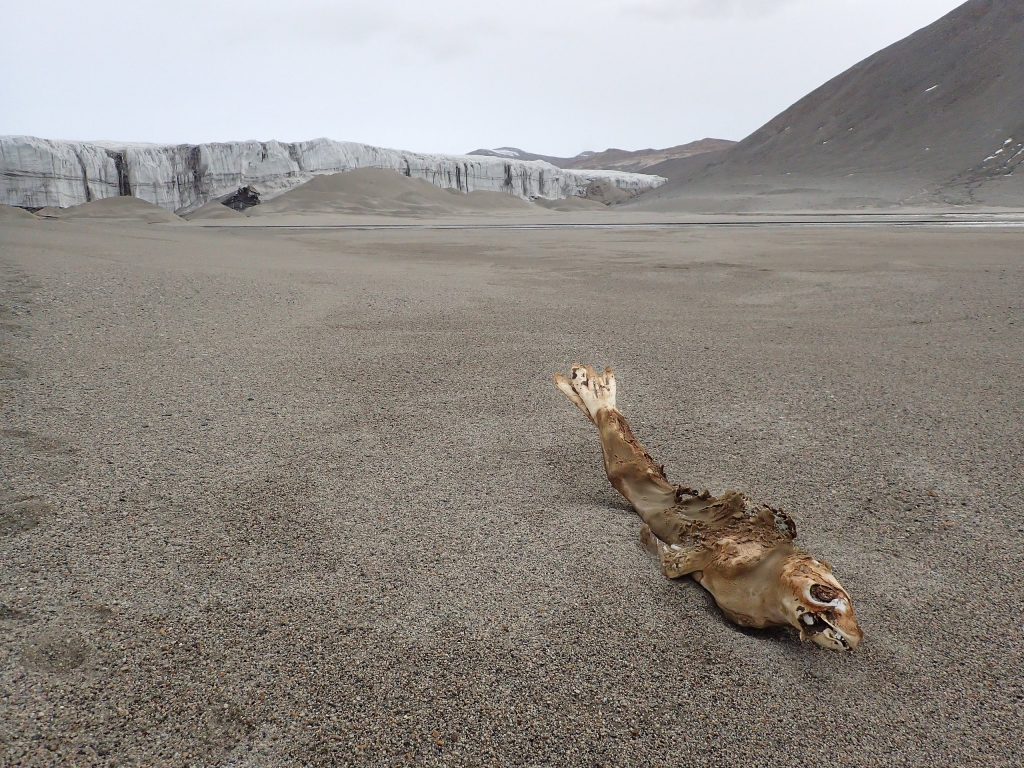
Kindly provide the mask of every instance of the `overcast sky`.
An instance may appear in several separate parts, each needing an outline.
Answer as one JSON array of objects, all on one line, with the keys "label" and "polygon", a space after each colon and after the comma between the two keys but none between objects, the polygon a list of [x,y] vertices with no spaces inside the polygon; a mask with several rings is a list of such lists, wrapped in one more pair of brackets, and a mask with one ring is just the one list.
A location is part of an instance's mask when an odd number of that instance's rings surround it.
[{"label": "overcast sky", "polygon": [[546,154],[573,155],[585,149],[665,147],[708,136],[740,139],[832,76],[957,7],[959,0],[477,0],[269,1],[113,0],[11,1],[4,10],[0,57],[0,134],[25,133],[49,138],[187,142],[245,139],[297,140],[323,136],[420,151],[454,152],[510,145]]}]

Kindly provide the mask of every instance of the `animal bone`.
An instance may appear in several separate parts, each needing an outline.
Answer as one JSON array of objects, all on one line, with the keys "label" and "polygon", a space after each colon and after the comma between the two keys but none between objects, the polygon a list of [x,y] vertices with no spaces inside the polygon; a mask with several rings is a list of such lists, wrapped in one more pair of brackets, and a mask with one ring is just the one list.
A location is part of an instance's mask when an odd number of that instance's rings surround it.
[{"label": "animal bone", "polygon": [[723,613],[733,622],[748,627],[791,626],[801,637],[827,649],[853,651],[864,639],[850,597],[832,573],[832,567],[795,547],[796,526],[786,513],[763,504],[754,504],[741,493],[731,491],[717,497],[672,484],[636,438],[616,403],[617,384],[611,368],[599,373],[590,366],[573,365],[570,377],[557,373],[554,384],[598,427],[606,472],[611,484],[630,502],[645,524],[640,536],[646,547],[659,557],[663,573],[669,578],[692,577],[711,593]]}]

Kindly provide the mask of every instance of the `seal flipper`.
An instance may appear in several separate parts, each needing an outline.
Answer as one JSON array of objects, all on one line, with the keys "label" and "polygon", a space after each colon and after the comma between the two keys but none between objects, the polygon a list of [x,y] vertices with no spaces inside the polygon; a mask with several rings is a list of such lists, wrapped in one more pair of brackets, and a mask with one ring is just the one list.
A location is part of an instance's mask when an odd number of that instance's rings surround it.
[{"label": "seal flipper", "polygon": [[701,544],[697,543],[667,544],[656,536],[648,525],[644,525],[641,531],[641,542],[648,551],[658,556],[663,574],[669,579],[676,579],[695,574],[703,569],[711,559],[711,553]]}]

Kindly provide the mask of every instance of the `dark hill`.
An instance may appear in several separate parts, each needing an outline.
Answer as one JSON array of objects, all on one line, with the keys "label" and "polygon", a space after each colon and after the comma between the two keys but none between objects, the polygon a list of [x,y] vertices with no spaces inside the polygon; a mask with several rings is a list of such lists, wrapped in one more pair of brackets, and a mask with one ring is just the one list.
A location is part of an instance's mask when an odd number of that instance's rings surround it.
[{"label": "dark hill", "polygon": [[612,148],[599,152],[586,152],[574,158],[569,158],[562,167],[576,169],[599,169],[651,173],[651,168],[665,162],[702,155],[722,150],[735,145],[736,141],[712,138],[706,138],[677,146],[661,149],[624,150]]},{"label": "dark hill", "polygon": [[711,138],[706,138],[677,146],[661,149],[653,149],[627,150],[611,148],[599,152],[587,151],[568,158],[534,154],[518,148],[508,147],[475,150],[468,154],[514,158],[524,160],[542,160],[565,169],[582,169],[615,170],[646,173],[652,173],[648,169],[653,166],[677,159],[690,157],[717,151],[735,145],[734,141]]},{"label": "dark hill", "polygon": [[654,209],[729,206],[740,208],[850,207],[892,204],[965,204],[1024,205],[1024,0],[971,0],[931,25],[870,57],[818,88],[731,149],[695,158],[668,161],[647,169],[671,179],[669,184],[639,199],[637,204]]}]

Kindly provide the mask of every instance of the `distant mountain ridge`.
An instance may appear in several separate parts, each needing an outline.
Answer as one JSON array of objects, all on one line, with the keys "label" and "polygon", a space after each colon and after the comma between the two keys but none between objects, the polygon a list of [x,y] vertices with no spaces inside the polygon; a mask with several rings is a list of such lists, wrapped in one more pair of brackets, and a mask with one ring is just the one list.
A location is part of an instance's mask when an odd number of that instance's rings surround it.
[{"label": "distant mountain ridge", "polygon": [[614,170],[634,172],[642,172],[647,168],[672,160],[681,159],[705,153],[725,150],[737,143],[733,141],[713,138],[705,138],[700,140],[672,147],[661,149],[626,150],[614,148],[610,148],[600,152],[594,151],[585,151],[573,157],[560,157],[536,154],[514,147],[501,147],[493,149],[478,149],[468,153],[472,155],[498,157],[520,160],[542,160],[564,169],[595,170]]},{"label": "distant mountain ridge", "polygon": [[733,147],[719,152],[670,160],[645,169],[670,179],[668,184],[643,196],[638,205],[656,210],[722,206],[737,208],[857,207],[865,205],[944,205],[979,204],[1024,206],[1024,0],[970,0],[942,18],[864,60],[822,85]]}]

